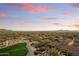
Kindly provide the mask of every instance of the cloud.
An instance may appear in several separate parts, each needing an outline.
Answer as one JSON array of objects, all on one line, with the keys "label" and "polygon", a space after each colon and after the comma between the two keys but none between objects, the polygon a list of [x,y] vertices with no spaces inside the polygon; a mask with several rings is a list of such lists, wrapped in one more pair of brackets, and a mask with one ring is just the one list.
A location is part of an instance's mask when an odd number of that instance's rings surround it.
[{"label": "cloud", "polygon": [[72,7],[79,8],[79,3],[74,3],[73,5],[72,3]]},{"label": "cloud", "polygon": [[31,12],[43,12],[48,10],[48,8],[44,6],[39,5],[35,6],[34,6],[31,4],[23,4],[23,7],[22,8]]},{"label": "cloud", "polygon": [[34,5],[30,3],[25,3],[21,4],[6,4],[14,8],[20,8],[29,12],[44,12],[49,10],[51,9],[46,6],[38,5]]},{"label": "cloud", "polygon": [[21,21],[23,22],[20,22],[20,26],[23,28],[25,28],[29,26],[29,22],[25,21]]},{"label": "cloud", "polygon": [[73,16],[68,12],[65,12],[61,13],[65,16],[69,16],[67,17]]},{"label": "cloud", "polygon": [[56,26],[64,26],[64,24],[60,23],[50,23]]},{"label": "cloud", "polygon": [[79,27],[79,24],[75,24],[74,27]]},{"label": "cloud", "polygon": [[7,20],[5,19],[16,20],[22,20],[25,19],[19,16],[15,16],[9,15],[11,16],[6,15],[8,16],[4,15],[6,17],[1,16],[0,19]]},{"label": "cloud", "polygon": [[0,17],[6,16],[7,15],[3,12],[0,12]]},{"label": "cloud", "polygon": [[68,26],[74,28],[79,28],[79,22],[75,22],[71,24]]},{"label": "cloud", "polygon": [[79,24],[74,24],[70,26],[73,28],[77,28],[78,29],[79,28]]},{"label": "cloud", "polygon": [[63,18],[54,17],[51,17],[47,18],[43,18],[46,20],[61,20]]},{"label": "cloud", "polygon": [[78,22],[79,20],[79,16],[74,16],[74,20]]},{"label": "cloud", "polygon": [[72,7],[77,10],[79,10],[79,3],[76,3],[72,4]]}]

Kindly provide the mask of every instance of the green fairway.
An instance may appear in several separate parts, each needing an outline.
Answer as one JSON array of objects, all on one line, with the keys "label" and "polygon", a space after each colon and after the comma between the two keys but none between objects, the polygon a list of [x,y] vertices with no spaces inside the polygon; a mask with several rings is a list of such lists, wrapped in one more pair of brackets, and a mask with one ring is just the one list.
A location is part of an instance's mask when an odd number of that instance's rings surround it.
[{"label": "green fairway", "polygon": [[25,56],[26,55],[28,51],[26,47],[26,44],[24,43],[21,43],[11,46],[1,49],[0,50],[0,56]]}]

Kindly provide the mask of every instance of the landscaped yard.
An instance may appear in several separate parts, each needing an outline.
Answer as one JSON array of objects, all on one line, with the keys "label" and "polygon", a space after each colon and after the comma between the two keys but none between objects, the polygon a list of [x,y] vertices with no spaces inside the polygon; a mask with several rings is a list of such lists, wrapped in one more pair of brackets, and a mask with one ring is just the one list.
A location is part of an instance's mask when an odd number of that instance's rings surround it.
[{"label": "landscaped yard", "polygon": [[26,43],[21,43],[11,46],[1,49],[0,50],[0,56],[23,56],[27,55],[27,53],[28,51],[26,47]]}]

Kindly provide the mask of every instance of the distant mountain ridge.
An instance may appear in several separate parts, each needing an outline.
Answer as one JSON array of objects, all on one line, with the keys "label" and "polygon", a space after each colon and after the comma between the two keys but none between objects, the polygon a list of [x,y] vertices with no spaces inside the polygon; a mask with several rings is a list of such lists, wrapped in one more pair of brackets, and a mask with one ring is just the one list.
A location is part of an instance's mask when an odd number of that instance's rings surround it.
[{"label": "distant mountain ridge", "polygon": [[[47,31],[45,30],[44,32],[51,32],[55,31],[56,33],[56,31],[61,32],[74,32],[72,31],[76,32],[79,32],[79,30],[50,30],[52,31],[48,30]],[[14,30],[2,29],[0,29],[0,31],[14,31]],[[33,32],[31,31],[22,31],[25,32]],[[37,31],[39,32],[43,32],[44,31]],[[36,30],[35,32],[37,32]]]}]

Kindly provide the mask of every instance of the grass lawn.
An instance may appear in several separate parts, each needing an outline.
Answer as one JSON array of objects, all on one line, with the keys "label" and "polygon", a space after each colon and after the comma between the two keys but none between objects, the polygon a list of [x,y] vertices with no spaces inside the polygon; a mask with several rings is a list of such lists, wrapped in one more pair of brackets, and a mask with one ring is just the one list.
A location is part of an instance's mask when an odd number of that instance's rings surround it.
[{"label": "grass lawn", "polygon": [[11,46],[1,49],[0,50],[0,56],[25,56],[26,55],[28,51],[26,47],[26,44],[24,43],[21,43]]}]

